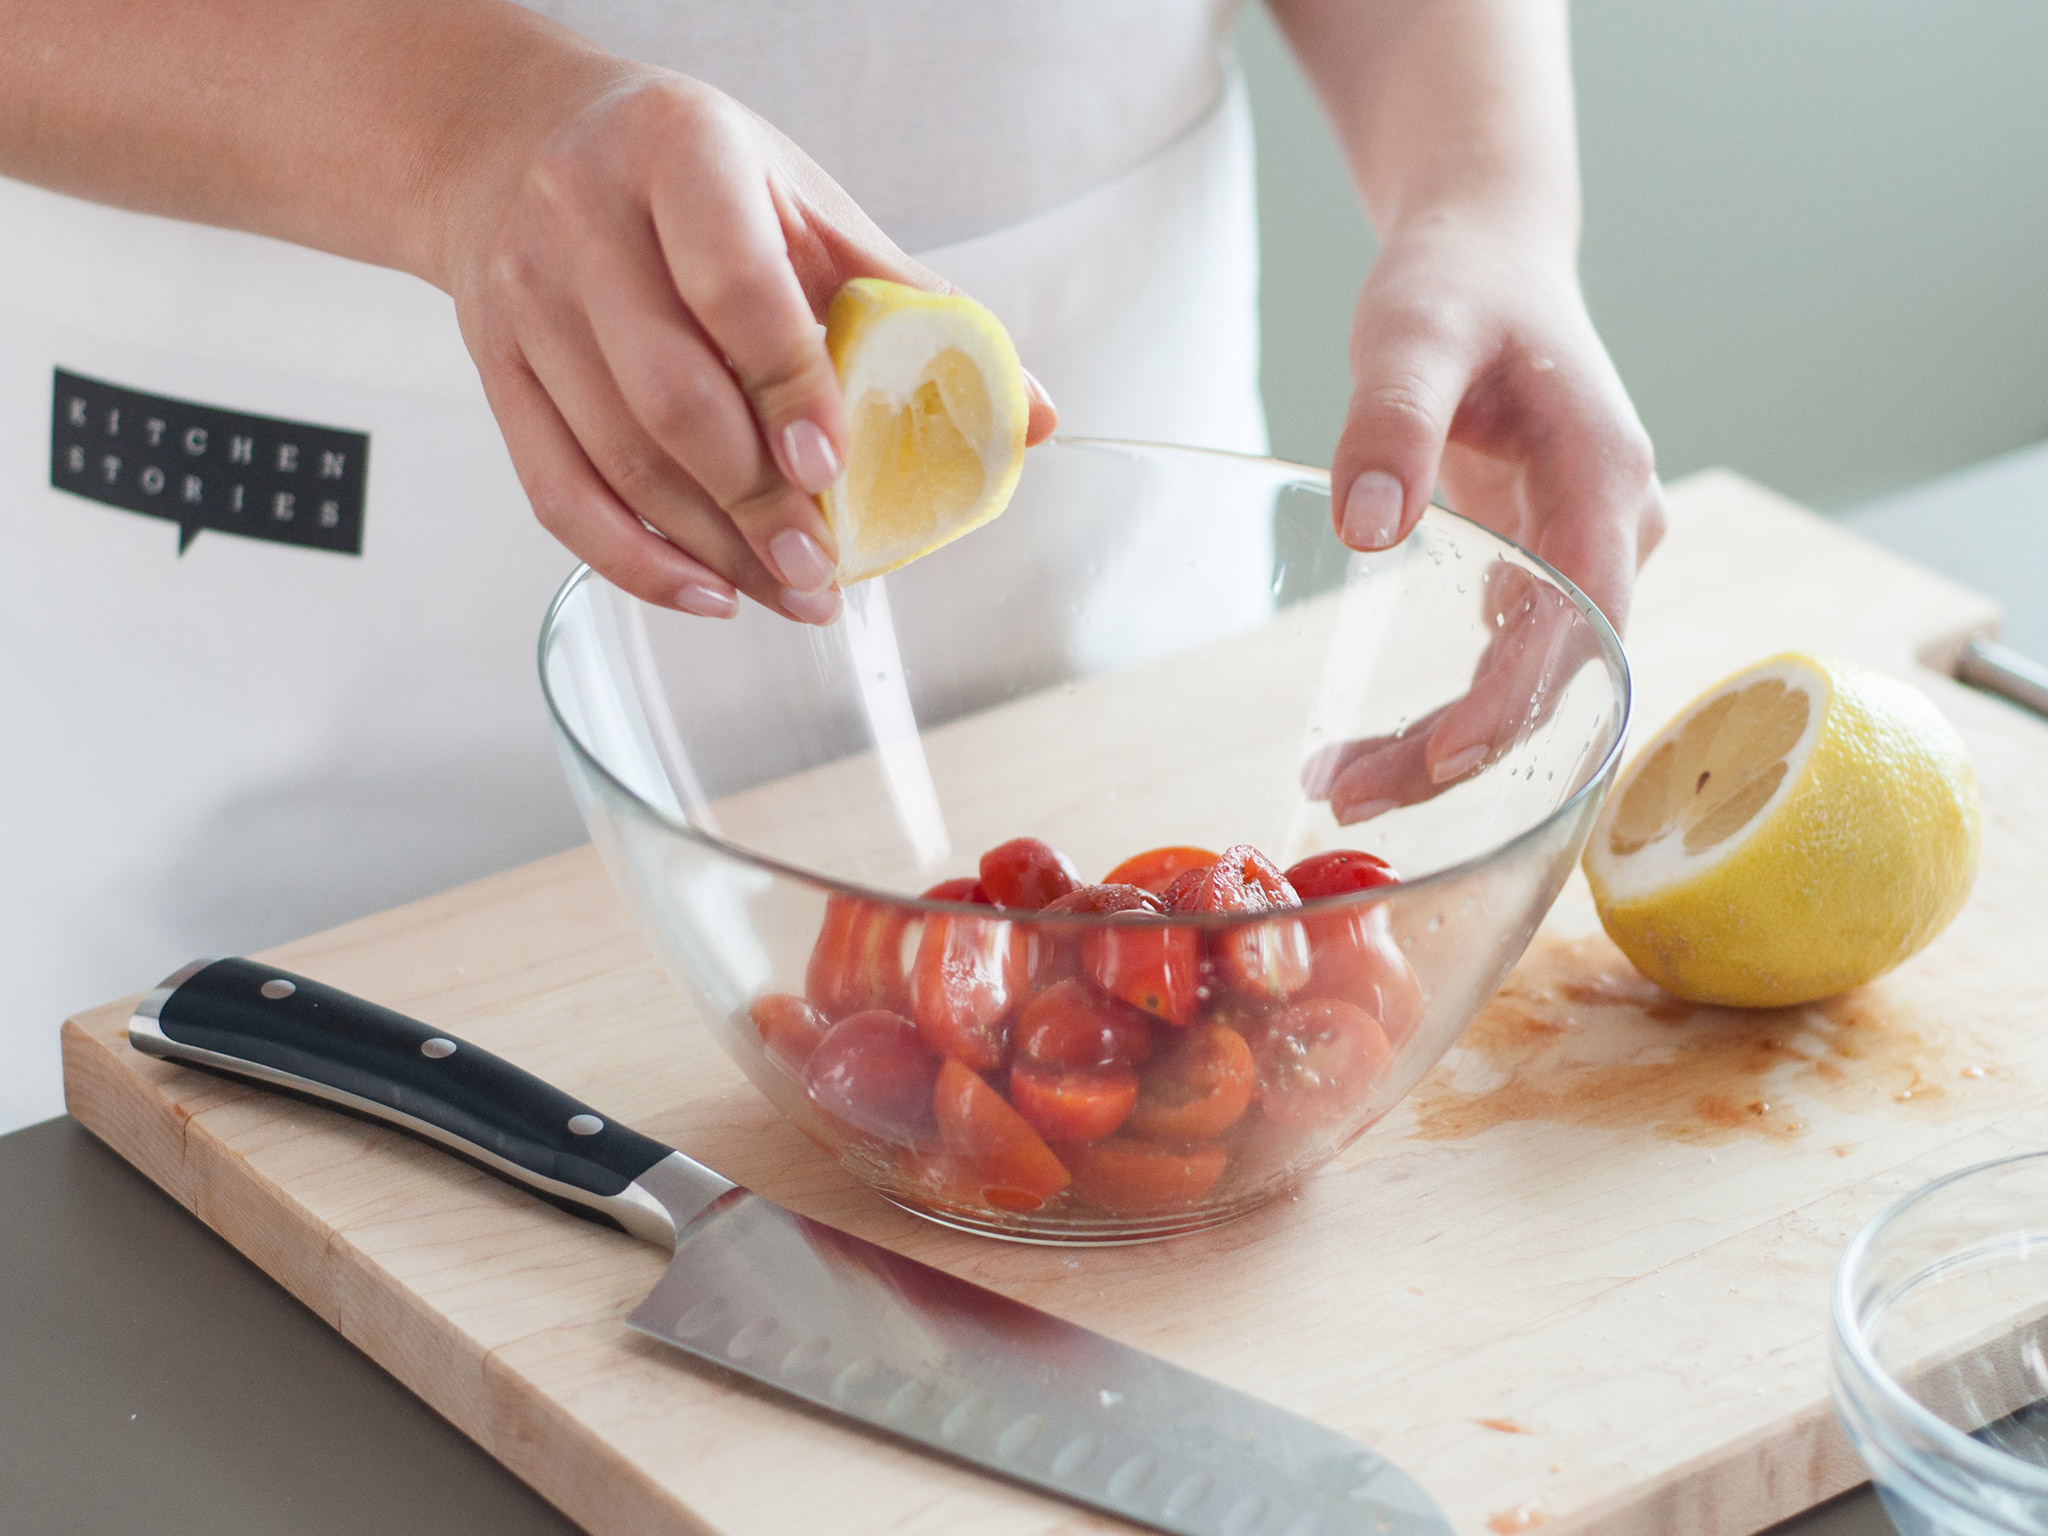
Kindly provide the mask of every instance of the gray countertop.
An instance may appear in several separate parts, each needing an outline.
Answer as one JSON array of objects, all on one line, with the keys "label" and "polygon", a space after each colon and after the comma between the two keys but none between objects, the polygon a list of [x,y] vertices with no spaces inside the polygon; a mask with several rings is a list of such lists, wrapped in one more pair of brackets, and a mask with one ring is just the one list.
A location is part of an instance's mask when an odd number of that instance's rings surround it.
[{"label": "gray countertop", "polygon": [[[59,1117],[0,1138],[0,1531],[31,1536],[287,1536],[575,1536],[576,1527],[74,1121]],[[1781,1536],[1887,1536],[1891,1529],[1873,1495],[1861,1490],[1777,1528]]]}]

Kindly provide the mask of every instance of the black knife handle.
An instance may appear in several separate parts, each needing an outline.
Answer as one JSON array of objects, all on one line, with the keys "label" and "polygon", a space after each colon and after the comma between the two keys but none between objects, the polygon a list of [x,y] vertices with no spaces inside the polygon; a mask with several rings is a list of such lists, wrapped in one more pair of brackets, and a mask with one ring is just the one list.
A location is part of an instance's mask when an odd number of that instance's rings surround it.
[{"label": "black knife handle", "polygon": [[244,958],[194,962],[147,997],[129,1024],[131,1045],[149,1055],[252,1079],[425,1137],[569,1210],[658,1241],[674,1241],[664,1213],[636,1187],[636,1180],[673,1154],[670,1148],[609,1119],[529,1073],[475,1045],[333,987]]}]

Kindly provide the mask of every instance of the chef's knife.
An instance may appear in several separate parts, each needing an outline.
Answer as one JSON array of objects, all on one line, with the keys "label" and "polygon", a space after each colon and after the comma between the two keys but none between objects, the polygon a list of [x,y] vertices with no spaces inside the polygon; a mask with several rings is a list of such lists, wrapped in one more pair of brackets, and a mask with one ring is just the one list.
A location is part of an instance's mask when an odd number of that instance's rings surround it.
[{"label": "chef's knife", "polygon": [[130,1043],[150,1055],[246,1077],[411,1131],[555,1203],[674,1250],[669,1269],[628,1320],[631,1326],[763,1385],[1007,1478],[1182,1536],[1450,1536],[1449,1522],[1418,1484],[1377,1454],[1318,1424],[985,1289],[793,1213],[603,1115],[485,1050],[332,987],[242,959],[193,962],[148,995],[130,1022]]}]

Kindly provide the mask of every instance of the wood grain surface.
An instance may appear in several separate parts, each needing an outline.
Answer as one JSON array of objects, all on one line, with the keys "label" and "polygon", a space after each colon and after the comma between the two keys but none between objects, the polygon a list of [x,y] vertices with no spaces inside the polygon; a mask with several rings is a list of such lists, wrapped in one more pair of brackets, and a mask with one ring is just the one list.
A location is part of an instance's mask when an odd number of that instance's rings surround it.
[{"label": "wood grain surface", "polygon": [[[1885,1202],[1939,1173],[2048,1138],[2048,1050],[2037,969],[2048,950],[2048,727],[1935,672],[1963,634],[1997,620],[1993,605],[1726,474],[1675,487],[1673,532],[1643,581],[1632,634],[1641,736],[1721,675],[1779,648],[1825,650],[1911,677],[1969,740],[1985,797],[1984,868],[1968,907],[1933,947],[1881,982],[1815,1007],[1747,1016],[1675,1004],[1639,979],[1601,936],[1576,879],[1522,965],[1452,1053],[1390,1117],[1289,1198],[1214,1232],[1138,1248],[1071,1250],[1009,1246],[928,1226],[869,1195],[769,1110],[679,1001],[585,848],[277,949],[269,958],[476,1040],[774,1199],[1328,1423],[1388,1454],[1432,1490],[1461,1532],[1749,1533],[1861,1479],[1826,1400],[1827,1284],[1844,1241]],[[80,1120],[596,1536],[678,1532],[1046,1532],[1124,1528],[900,1447],[701,1369],[620,1325],[664,1262],[651,1248],[568,1217],[406,1137],[134,1054],[124,1041],[131,998],[65,1025],[67,1101]]]}]

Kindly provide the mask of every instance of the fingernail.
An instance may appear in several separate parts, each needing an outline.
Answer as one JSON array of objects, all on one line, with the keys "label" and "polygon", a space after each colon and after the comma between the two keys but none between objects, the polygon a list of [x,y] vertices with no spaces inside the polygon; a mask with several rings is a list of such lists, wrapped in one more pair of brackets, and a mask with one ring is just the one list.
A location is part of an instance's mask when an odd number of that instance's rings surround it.
[{"label": "fingernail", "polygon": [[782,445],[789,469],[795,481],[803,490],[813,495],[821,494],[840,478],[842,467],[838,456],[825,432],[812,421],[801,419],[786,425],[782,435]]},{"label": "fingernail", "polygon": [[1341,531],[1342,542],[1355,549],[1374,550],[1386,548],[1394,542],[1399,531],[1404,498],[1401,484],[1395,477],[1382,471],[1367,471],[1354,478],[1346,498]]},{"label": "fingernail", "polygon": [[768,553],[784,585],[797,591],[815,592],[830,585],[836,572],[836,566],[816,539],[801,529],[789,528],[775,535],[768,543]]},{"label": "fingernail", "polygon": [[703,583],[690,583],[680,589],[672,600],[673,606],[682,611],[696,615],[715,618],[729,618],[736,612],[736,597],[730,592]]},{"label": "fingernail", "polygon": [[822,625],[832,622],[839,614],[841,607],[841,596],[837,589],[829,587],[821,591],[803,591],[785,588],[780,598],[781,605],[788,614],[806,623]]},{"label": "fingernail", "polygon": [[1056,409],[1049,395],[1043,386],[1029,370],[1020,370],[1028,393],[1039,403],[1049,409]]},{"label": "fingernail", "polygon": [[1381,798],[1369,800],[1347,807],[1336,817],[1340,825],[1352,825],[1375,818],[1397,808],[1399,804],[1397,800]]},{"label": "fingernail", "polygon": [[1458,779],[1477,766],[1486,755],[1487,747],[1485,743],[1478,743],[1463,749],[1437,762],[1430,767],[1430,775],[1434,784],[1443,785]]}]

